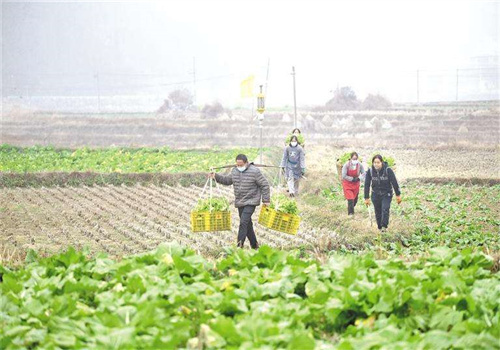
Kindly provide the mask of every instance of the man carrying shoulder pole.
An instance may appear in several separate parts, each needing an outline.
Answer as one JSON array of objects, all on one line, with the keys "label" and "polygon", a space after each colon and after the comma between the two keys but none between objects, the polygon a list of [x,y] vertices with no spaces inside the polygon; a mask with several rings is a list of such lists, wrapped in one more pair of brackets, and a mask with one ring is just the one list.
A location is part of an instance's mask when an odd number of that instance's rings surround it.
[{"label": "man carrying shoulder pole", "polygon": [[221,184],[226,185],[233,185],[235,198],[235,207],[238,208],[240,220],[237,245],[242,248],[247,237],[253,250],[259,247],[251,218],[255,211],[256,207],[260,205],[262,199],[263,205],[270,205],[270,187],[268,182],[258,168],[253,163],[249,163],[247,157],[240,153],[236,158],[236,166],[231,171],[229,175],[223,175],[212,172],[208,175]]}]

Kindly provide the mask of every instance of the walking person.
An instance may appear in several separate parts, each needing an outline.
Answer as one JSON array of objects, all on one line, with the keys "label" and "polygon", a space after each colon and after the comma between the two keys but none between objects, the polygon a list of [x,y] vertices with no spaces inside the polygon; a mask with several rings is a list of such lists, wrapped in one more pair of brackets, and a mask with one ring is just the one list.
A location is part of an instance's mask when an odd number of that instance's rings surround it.
[{"label": "walking person", "polygon": [[298,195],[299,189],[299,183],[301,178],[305,173],[305,153],[302,147],[299,145],[297,136],[295,135],[291,137],[289,145],[285,147],[284,153],[280,167],[283,169],[288,186],[288,190],[290,197],[294,197]]},{"label": "walking person", "polygon": [[358,201],[358,197],[361,183],[360,178],[365,172],[363,165],[359,162],[359,158],[357,152],[352,152],[349,161],[344,164],[342,168],[342,184],[343,188],[344,196],[347,201],[348,215],[354,215],[354,209]]},{"label": "walking person", "polygon": [[372,190],[371,197],[375,209],[375,213],[378,229],[384,232],[387,230],[389,223],[390,208],[393,195],[393,188],[396,195],[396,199],[398,204],[402,202],[400,189],[394,172],[383,159],[382,155],[375,155],[372,160],[372,167],[366,172],[364,191],[365,205],[370,206],[370,187]]},{"label": "walking person", "polygon": [[240,219],[237,242],[238,247],[243,247],[246,238],[248,238],[252,249],[258,249],[258,243],[253,226],[252,220],[252,216],[255,211],[256,207],[260,205],[262,199],[263,205],[270,205],[270,187],[268,182],[259,169],[253,163],[249,163],[247,156],[243,154],[239,154],[236,158],[236,165],[228,175],[224,175],[213,173],[209,175],[222,185],[233,185],[235,198],[235,206],[238,210]]}]

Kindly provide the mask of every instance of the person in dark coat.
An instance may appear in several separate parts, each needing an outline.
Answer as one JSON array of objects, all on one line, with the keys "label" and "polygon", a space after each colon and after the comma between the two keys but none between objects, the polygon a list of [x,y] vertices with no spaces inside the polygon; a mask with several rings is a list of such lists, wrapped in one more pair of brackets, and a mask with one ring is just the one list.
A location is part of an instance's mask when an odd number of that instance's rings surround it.
[{"label": "person in dark coat", "polygon": [[375,213],[378,229],[384,232],[387,230],[389,223],[390,208],[393,195],[393,188],[396,195],[396,199],[398,204],[402,202],[400,189],[394,172],[383,159],[382,155],[375,155],[372,160],[372,167],[367,171],[365,179],[364,192],[365,203],[368,207],[370,204],[370,187],[372,190],[371,197],[375,209]]},{"label": "person in dark coat", "polygon": [[257,249],[259,245],[254,231],[251,217],[255,211],[256,207],[260,205],[262,199],[263,205],[270,205],[270,187],[268,182],[259,169],[253,163],[249,163],[247,157],[240,153],[236,158],[236,165],[228,175],[224,175],[213,173],[209,175],[222,185],[234,185],[235,205],[239,212],[240,222],[237,241],[238,247],[243,247],[246,238],[248,238],[253,249]]}]

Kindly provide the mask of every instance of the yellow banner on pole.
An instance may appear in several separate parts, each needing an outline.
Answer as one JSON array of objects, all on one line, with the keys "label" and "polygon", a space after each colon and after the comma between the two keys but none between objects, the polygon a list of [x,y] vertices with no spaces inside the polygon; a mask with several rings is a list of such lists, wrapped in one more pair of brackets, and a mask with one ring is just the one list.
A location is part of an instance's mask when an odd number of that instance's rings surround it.
[{"label": "yellow banner on pole", "polygon": [[240,85],[241,97],[244,98],[249,97],[253,97],[254,76],[252,75],[242,81]]}]

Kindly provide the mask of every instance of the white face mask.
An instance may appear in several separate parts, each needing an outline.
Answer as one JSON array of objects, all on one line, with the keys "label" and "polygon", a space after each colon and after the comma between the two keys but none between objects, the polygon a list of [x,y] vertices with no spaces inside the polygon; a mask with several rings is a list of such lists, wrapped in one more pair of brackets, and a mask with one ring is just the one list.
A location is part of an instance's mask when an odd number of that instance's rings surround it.
[{"label": "white face mask", "polygon": [[237,167],[238,171],[242,172],[245,171],[246,167],[245,166],[239,167],[240,166]]},{"label": "white face mask", "polygon": [[351,162],[353,165],[357,165],[358,164],[358,160],[351,160]]},{"label": "white face mask", "polygon": [[296,147],[297,146],[297,142],[293,141],[295,142],[291,142],[290,144],[292,147]]}]

